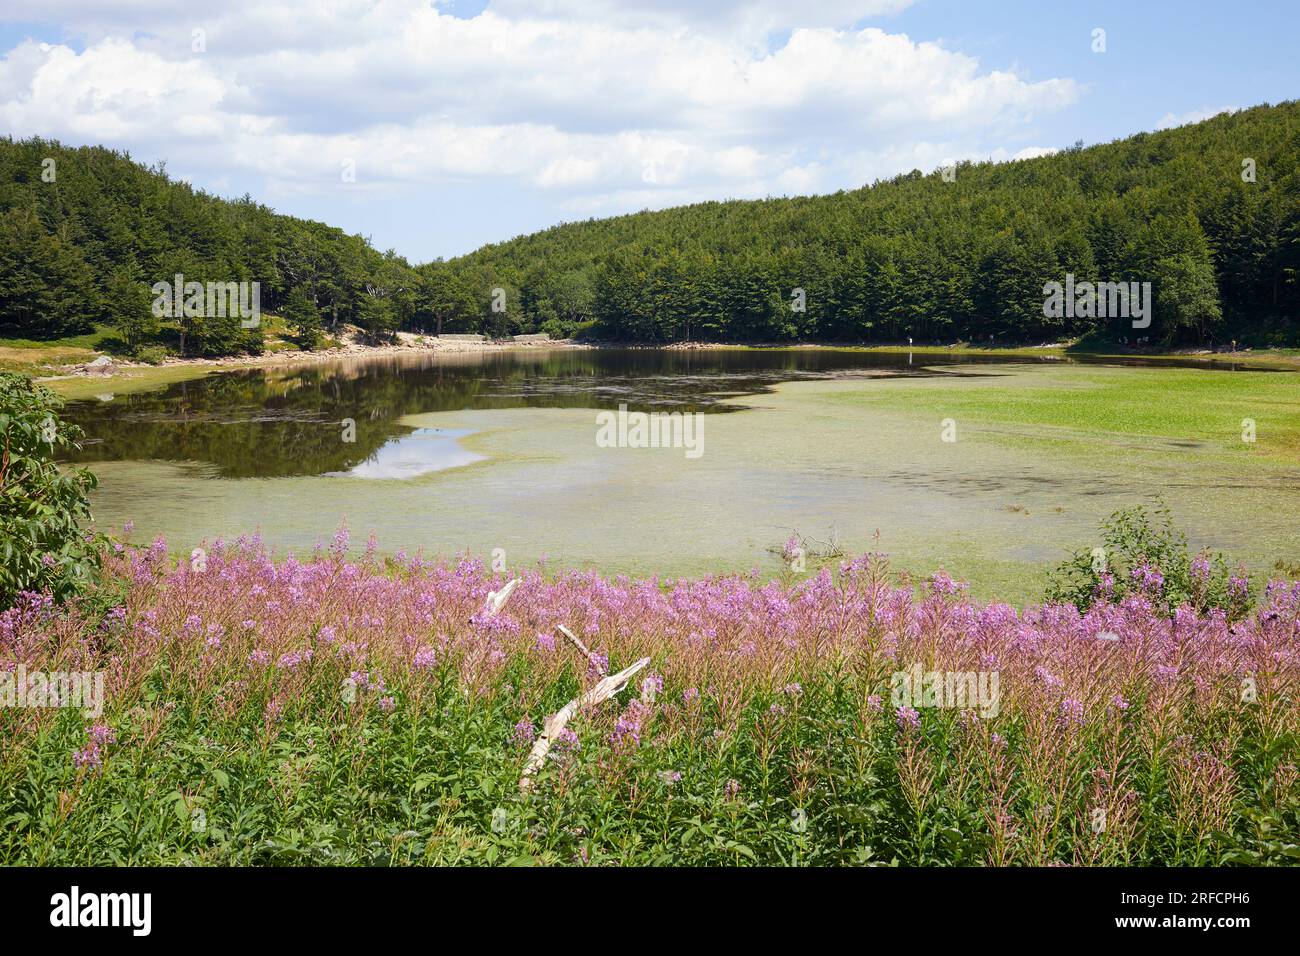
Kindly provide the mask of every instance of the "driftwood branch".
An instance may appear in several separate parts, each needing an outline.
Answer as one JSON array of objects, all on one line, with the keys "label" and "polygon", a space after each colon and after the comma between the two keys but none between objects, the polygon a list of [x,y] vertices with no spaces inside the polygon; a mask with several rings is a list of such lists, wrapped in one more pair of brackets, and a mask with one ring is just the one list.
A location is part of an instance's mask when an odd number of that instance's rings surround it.
[{"label": "driftwood branch", "polygon": [[554,740],[565,728],[568,722],[579,710],[596,705],[614,696],[624,689],[631,678],[650,663],[650,658],[646,657],[614,675],[605,676],[595,686],[579,697],[572,700],[559,711],[546,720],[541,734],[535,743],[525,764],[519,785],[521,791],[527,791],[531,785],[533,775],[544,763]]},{"label": "driftwood branch", "polygon": [[568,640],[572,642],[575,646],[590,663],[593,660],[591,651],[586,647],[584,643],[563,624],[558,624],[557,628]]},{"label": "driftwood branch", "polygon": [[521,578],[513,578],[498,591],[490,591],[487,598],[482,612],[489,618],[495,617],[502,610],[516,588],[521,582]]}]

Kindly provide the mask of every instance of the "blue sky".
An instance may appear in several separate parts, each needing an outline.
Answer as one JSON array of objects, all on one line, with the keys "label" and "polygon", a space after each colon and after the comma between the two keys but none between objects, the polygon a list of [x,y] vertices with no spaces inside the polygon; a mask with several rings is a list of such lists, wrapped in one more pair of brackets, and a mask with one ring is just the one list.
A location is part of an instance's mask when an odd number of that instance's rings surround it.
[{"label": "blue sky", "polygon": [[[1295,3],[1056,2],[953,0],[821,0],[805,3],[668,0],[462,0],[440,4],[419,0],[213,0],[198,16],[187,4],[142,0],[123,13],[94,0],[48,0],[40,6],[0,0],[0,131],[113,146],[221,195],[250,194],[280,211],[338,225],[421,262],[565,221],[706,200],[835,191],[919,167],[927,171],[952,160],[1031,156],[1074,143],[1104,141],[1234,108],[1293,98],[1300,89]],[[1094,27],[1105,29],[1106,52],[1092,52]]]}]

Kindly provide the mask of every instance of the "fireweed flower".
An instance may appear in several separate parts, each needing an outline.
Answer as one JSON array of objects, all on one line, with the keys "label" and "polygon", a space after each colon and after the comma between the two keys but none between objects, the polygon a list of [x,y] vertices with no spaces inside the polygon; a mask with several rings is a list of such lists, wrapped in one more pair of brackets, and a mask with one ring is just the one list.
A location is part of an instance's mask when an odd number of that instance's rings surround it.
[{"label": "fireweed flower", "polygon": [[663,691],[663,677],[657,674],[651,674],[641,681],[641,700],[648,704],[653,704],[657,695]]},{"label": "fireweed flower", "polygon": [[514,727],[510,739],[512,744],[518,747],[525,747],[531,745],[535,738],[535,730],[532,721],[527,719],[522,719]]},{"label": "fireweed flower", "polygon": [[1163,590],[1164,582],[1164,576],[1158,569],[1145,562],[1132,569],[1131,576],[1136,584],[1143,589],[1158,594]]},{"label": "fireweed flower", "polygon": [[416,652],[412,660],[412,667],[417,670],[426,670],[431,668],[435,665],[436,659],[436,653],[433,649],[423,648]]},{"label": "fireweed flower", "polygon": [[883,699],[881,695],[869,695],[867,699],[867,707],[869,713],[876,714],[880,714],[883,710]]},{"label": "fireweed flower", "polygon": [[377,704],[380,710],[386,713],[390,713],[395,710],[396,704],[395,698],[392,696],[387,696],[380,698]]},{"label": "fireweed flower", "polygon": [[127,608],[120,606],[114,606],[105,616],[102,623],[102,627],[108,631],[123,624],[127,617]]},{"label": "fireweed flower", "polygon": [[1045,690],[1050,691],[1057,691],[1064,687],[1064,680],[1052,673],[1045,667],[1040,666],[1035,669],[1035,674],[1038,679]]},{"label": "fireweed flower", "polygon": [[905,706],[897,707],[895,720],[897,725],[901,730],[918,730],[921,724],[919,712],[913,708]]},{"label": "fireweed flower", "polygon": [[87,731],[89,737],[92,742],[101,746],[105,746],[109,744],[116,743],[117,739],[116,732],[108,725],[101,722],[92,725]]},{"label": "fireweed flower", "polygon": [[609,740],[614,749],[627,748],[634,748],[640,745],[640,736],[643,724],[650,715],[650,706],[638,699],[632,699],[616,722],[615,729],[609,736]]},{"label": "fireweed flower", "polygon": [[102,756],[100,748],[95,743],[90,743],[80,750],[73,753],[73,765],[78,768],[98,769],[102,764]]},{"label": "fireweed flower", "polygon": [[967,585],[954,581],[946,572],[938,571],[927,580],[927,587],[930,594],[934,596],[942,596],[955,595],[966,589]]},{"label": "fireweed flower", "polygon": [[261,666],[267,666],[270,662],[270,653],[261,649],[254,649],[249,655],[249,662]]},{"label": "fireweed flower", "polygon": [[1059,703],[1058,725],[1062,727],[1075,727],[1084,725],[1084,706],[1081,701],[1071,698],[1067,698]]},{"label": "fireweed flower", "polygon": [[104,753],[109,745],[115,743],[117,739],[115,731],[105,723],[97,723],[87,728],[88,743],[82,748],[72,754],[74,768],[96,770],[102,767]]},{"label": "fireweed flower", "polygon": [[557,748],[563,751],[576,751],[582,748],[578,735],[572,730],[566,727],[559,732],[556,737],[555,744]]}]

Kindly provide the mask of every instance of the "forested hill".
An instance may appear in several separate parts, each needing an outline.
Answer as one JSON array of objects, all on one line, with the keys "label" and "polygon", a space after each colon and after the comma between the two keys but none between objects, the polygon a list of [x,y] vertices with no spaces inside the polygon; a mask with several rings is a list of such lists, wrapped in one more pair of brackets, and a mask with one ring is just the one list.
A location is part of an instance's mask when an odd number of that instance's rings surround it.
[{"label": "forested hill", "polygon": [[[1289,102],[1216,117],[1199,124],[1018,162],[962,164],[949,171],[914,172],[853,191],[818,197],[718,202],[564,225],[417,268],[335,228],[275,213],[250,199],[222,200],[103,147],[68,148],[51,141],[0,139],[0,338],[55,338],[111,323],[125,347],[215,354],[262,347],[262,330],[244,330],[234,318],[152,319],[150,285],[178,274],[197,282],[260,282],[262,310],[283,316],[300,345],[311,348],[330,326],[349,321],[380,337],[398,328],[501,334],[538,331],[651,341],[899,341],[1038,341],[1098,332],[1111,337],[1145,335],[1152,343],[1226,341],[1295,343],[1300,309],[1300,103]],[[1137,333],[1129,319],[1044,315],[1044,285],[1077,282],[1151,282],[1156,302],[1151,326]]]},{"label": "forested hill", "polygon": [[[510,324],[525,327],[598,319],[600,333],[642,340],[900,340],[1037,340],[1099,332],[1117,337],[1143,335],[1152,341],[1294,341],[1300,309],[1300,103],[1294,101],[1219,116],[1198,124],[1023,161],[958,165],[950,174],[912,172],[865,188],[821,197],[718,202],[565,225],[484,248],[451,263],[449,271],[473,296],[492,283],[507,288]],[[1135,332],[1130,321],[1044,316],[1044,283],[1065,281],[1067,272],[1080,281],[1150,281],[1156,298],[1153,322],[1146,332]],[[793,309],[795,288],[805,290],[806,310]]]},{"label": "forested hill", "polygon": [[[48,140],[0,138],[0,336],[40,339],[79,334],[99,323],[115,324],[133,344],[146,343],[161,331],[151,327],[151,284],[181,275],[197,282],[259,282],[262,310],[294,312],[304,327],[347,320],[382,333],[410,318],[418,277],[402,258],[374,251],[365,239],[325,225],[277,214],[247,197],[233,201],[217,198],[168,177],[164,168],[138,165],[126,154],[99,147],[69,148]],[[184,319],[190,351],[215,354],[260,347],[260,332],[241,329],[238,319]]]}]

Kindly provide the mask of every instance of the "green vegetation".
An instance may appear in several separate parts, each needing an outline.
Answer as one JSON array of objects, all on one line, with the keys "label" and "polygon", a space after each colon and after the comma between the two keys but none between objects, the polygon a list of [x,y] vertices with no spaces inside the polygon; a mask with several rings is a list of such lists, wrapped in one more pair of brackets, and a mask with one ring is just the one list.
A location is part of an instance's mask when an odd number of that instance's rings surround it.
[{"label": "green vegetation", "polygon": [[297,290],[332,324],[350,321],[381,337],[412,320],[419,276],[395,254],[375,251],[364,238],[318,223],[275,214],[247,196],[233,201],[220,199],[168,177],[164,166],[143,167],[126,154],[100,147],[69,148],[49,140],[0,138],[0,336],[40,340],[89,333],[98,322],[116,329],[117,348],[125,353],[160,336],[170,347],[185,354],[216,355],[259,349],[261,336],[241,328],[234,316],[168,320],[160,330],[152,327],[150,286],[183,273],[187,282],[260,282],[262,310],[277,311]]},{"label": "green vegetation", "polygon": [[[950,416],[985,439],[1019,445],[1055,439],[1066,452],[1114,454],[1116,447],[1137,442],[1149,447],[1152,439],[1168,439],[1193,445],[1204,443],[1206,452],[1236,462],[1245,457],[1292,465],[1300,451],[1300,393],[1293,375],[1275,372],[1215,373],[1193,368],[1134,368],[1064,365],[1026,369],[1027,375],[1001,368],[998,374],[952,381],[947,375],[918,380],[874,382],[870,388],[848,390],[825,396],[826,403],[866,410],[877,408],[910,413],[936,421]],[[1243,420],[1254,421],[1257,441],[1243,441]]]},{"label": "green vegetation", "polygon": [[1078,551],[1052,573],[1046,598],[1055,603],[1071,603],[1083,611],[1103,602],[1121,600],[1128,594],[1155,594],[1154,602],[1163,613],[1171,615],[1184,604],[1202,613],[1215,609],[1222,610],[1230,621],[1242,618],[1251,606],[1248,581],[1244,568],[1234,577],[1223,554],[1212,554],[1206,549],[1192,556],[1185,535],[1174,527],[1171,513],[1162,506],[1150,512],[1140,505],[1114,513],[1102,525],[1100,539],[1104,545]]},{"label": "green vegetation", "polygon": [[83,532],[79,524],[91,518],[88,494],[97,484],[95,476],[87,469],[75,468],[61,472],[54,459],[75,450],[82,430],[57,418],[62,401],[44,388],[19,375],[0,372],[0,606],[10,607],[19,592],[48,590],[57,598],[64,598],[90,583],[93,571],[99,566],[102,537]]},{"label": "green vegetation", "polygon": [[[1269,603],[1231,625],[1219,615],[1181,612],[1175,622],[1150,605],[1160,587],[1082,615],[1068,604],[1020,615],[1004,604],[974,605],[945,574],[901,590],[883,560],[868,556],[797,583],[764,585],[745,576],[675,581],[528,574],[499,620],[480,611],[487,590],[505,582],[476,562],[350,561],[343,530],[327,555],[278,564],[247,541],[172,563],[162,542],[112,558],[97,592],[60,609],[32,598],[0,617],[31,669],[58,670],[61,661],[104,673],[103,695],[87,707],[0,707],[0,865],[378,865],[476,864],[643,865],[1295,865],[1300,808],[1295,638],[1300,586],[1271,588]],[[577,711],[521,787],[539,729],[551,715],[633,661],[646,663],[614,699]],[[984,671],[983,690],[939,698],[909,674]],[[584,658],[554,628],[567,620],[593,648]]]}]

